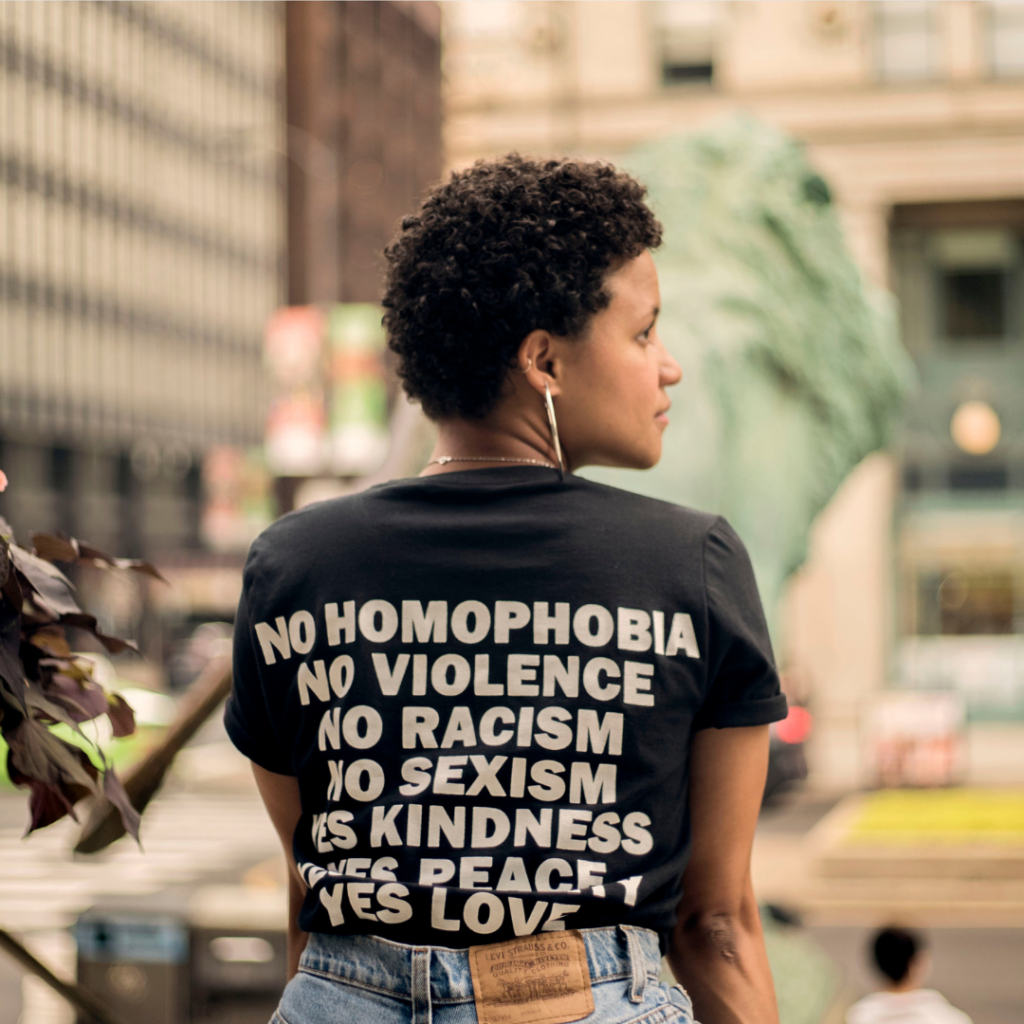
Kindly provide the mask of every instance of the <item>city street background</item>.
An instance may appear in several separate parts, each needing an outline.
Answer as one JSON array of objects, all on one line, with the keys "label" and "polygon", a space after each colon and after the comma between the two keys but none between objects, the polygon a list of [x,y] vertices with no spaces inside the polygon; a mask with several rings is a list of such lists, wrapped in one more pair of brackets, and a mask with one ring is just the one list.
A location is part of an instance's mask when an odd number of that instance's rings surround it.
[{"label": "city street background", "polygon": [[[381,253],[399,223],[446,172],[504,152],[611,160],[646,179],[667,236],[661,259],[665,341],[685,370],[659,471],[600,478],[727,515],[751,550],[792,712],[773,732],[773,798],[763,811],[753,859],[786,1024],[839,1024],[850,1001],[879,986],[865,959],[871,930],[892,921],[923,928],[933,944],[932,983],[979,1024],[1004,1024],[1024,1018],[1024,402],[1024,1],[719,0],[451,0],[447,2],[0,2],[0,513],[26,548],[35,530],[78,537],[111,554],[151,560],[167,580],[73,567],[78,596],[105,633],[135,639],[142,655],[97,656],[97,675],[135,706],[140,730],[127,740],[101,735],[123,774],[164,736],[183,693],[229,642],[246,548],[263,527],[292,509],[423,468],[432,428],[402,396],[380,325]],[[27,798],[0,773],[0,922],[60,975],[75,976],[77,917],[95,903],[191,911],[210,943],[234,921],[253,958],[208,965],[208,1021],[229,1019],[250,981],[257,1019],[272,986],[284,909],[278,846],[241,759],[227,743],[215,715],[181,756],[142,822],[142,850],[123,839],[101,855],[72,855],[77,827],[66,819],[23,840]],[[71,1009],[0,953],[0,1024],[68,1024]],[[128,968],[113,976],[129,996],[146,980]],[[723,366],[731,388],[712,387]]]}]

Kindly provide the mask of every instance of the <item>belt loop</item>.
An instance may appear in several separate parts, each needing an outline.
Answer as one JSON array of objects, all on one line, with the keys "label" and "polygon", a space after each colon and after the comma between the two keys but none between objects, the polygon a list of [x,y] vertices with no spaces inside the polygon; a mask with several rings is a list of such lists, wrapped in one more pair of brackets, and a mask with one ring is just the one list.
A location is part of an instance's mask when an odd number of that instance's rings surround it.
[{"label": "belt loop", "polygon": [[647,980],[647,970],[646,957],[638,935],[633,927],[626,925],[619,925],[620,929],[625,933],[631,971],[631,978],[629,998],[632,1003],[639,1003],[643,1001]]},{"label": "belt loop", "polygon": [[412,950],[411,969],[411,979],[412,1024],[432,1024],[432,1006],[430,981],[431,963],[431,951],[429,947],[417,947]]}]

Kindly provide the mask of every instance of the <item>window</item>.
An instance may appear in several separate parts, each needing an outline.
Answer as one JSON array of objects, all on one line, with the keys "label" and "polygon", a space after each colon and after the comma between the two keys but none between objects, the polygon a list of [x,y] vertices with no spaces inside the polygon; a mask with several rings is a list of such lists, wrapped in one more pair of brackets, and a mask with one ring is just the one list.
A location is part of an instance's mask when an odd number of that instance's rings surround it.
[{"label": "window", "polygon": [[978,341],[1000,341],[1014,335],[1012,310],[1014,306],[1020,259],[1018,242],[1009,231],[1002,229],[958,229],[935,232],[930,240],[930,256],[936,274],[937,334],[947,341],[960,344]]},{"label": "window", "polygon": [[926,573],[918,577],[918,600],[917,633],[927,635],[1002,635],[1014,633],[1016,593],[1014,574],[1009,572],[955,569],[944,573]]},{"label": "window", "polygon": [[950,465],[948,481],[950,490],[954,491],[999,490],[1005,490],[1008,485],[1008,473],[1005,465],[988,464],[970,465]]},{"label": "window", "polygon": [[941,315],[943,319],[943,332],[946,338],[953,341],[1000,340],[1006,335],[1006,277],[1001,267],[992,269],[951,270],[940,273]]},{"label": "window", "polygon": [[657,33],[661,59],[662,80],[665,85],[692,83],[710,83],[713,77],[714,63],[714,48],[721,5],[711,0],[664,0],[657,5],[658,20]]},{"label": "window", "polygon": [[999,78],[1024,77],[1024,3],[1000,1],[987,3],[987,43],[990,69],[993,76]]},{"label": "window", "polygon": [[937,204],[915,211],[916,224],[905,209],[894,214],[893,259],[894,280],[901,307],[902,335],[918,366],[920,386],[909,397],[897,447],[902,457],[902,500],[909,515],[924,514],[941,507],[969,517],[984,507],[1016,506],[1024,490],[1024,423],[1019,414],[1024,386],[1024,206]]},{"label": "window", "polygon": [[912,463],[905,463],[902,468],[902,473],[903,489],[908,492],[917,492],[922,490],[924,482],[924,476],[920,465]]},{"label": "window", "polygon": [[935,27],[933,4],[924,0],[886,0],[875,4],[875,58],[878,77],[885,82],[905,82],[926,81],[934,77],[936,52]]}]

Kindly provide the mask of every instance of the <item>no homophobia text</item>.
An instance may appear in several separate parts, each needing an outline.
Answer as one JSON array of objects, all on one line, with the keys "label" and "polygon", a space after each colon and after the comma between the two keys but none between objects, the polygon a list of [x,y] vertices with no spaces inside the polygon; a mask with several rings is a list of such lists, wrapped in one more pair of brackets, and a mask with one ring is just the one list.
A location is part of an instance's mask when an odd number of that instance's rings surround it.
[{"label": "no homophobia text", "polygon": [[618,802],[623,795],[620,768],[631,715],[655,708],[657,658],[700,659],[698,643],[689,613],[538,601],[374,601],[327,602],[316,613],[303,609],[254,624],[255,643],[266,666],[289,672],[302,716],[315,716],[315,752],[325,766],[322,804],[306,818],[305,857],[297,866],[334,929],[365,920],[398,926],[422,915],[436,931],[490,935],[502,928],[518,936],[565,929],[582,896],[636,906],[644,875],[627,867],[653,850],[650,814]]}]

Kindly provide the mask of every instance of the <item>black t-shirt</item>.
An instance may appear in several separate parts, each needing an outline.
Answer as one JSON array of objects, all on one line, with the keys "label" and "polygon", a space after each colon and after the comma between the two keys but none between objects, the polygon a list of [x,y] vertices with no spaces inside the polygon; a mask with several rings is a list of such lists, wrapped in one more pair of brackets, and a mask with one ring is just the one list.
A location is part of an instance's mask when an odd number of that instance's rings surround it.
[{"label": "black t-shirt", "polygon": [[689,742],[695,729],[766,724],[786,714],[750,562],[740,540],[724,519],[541,468],[517,467],[474,470],[397,481],[288,515],[263,532],[250,551],[236,625],[234,690],[225,713],[228,732],[242,753],[271,772],[297,776],[303,811],[294,839],[295,860],[309,888],[299,921],[307,932],[373,933],[399,942],[460,947],[545,931],[626,923],[670,931],[690,847],[687,795]]}]

